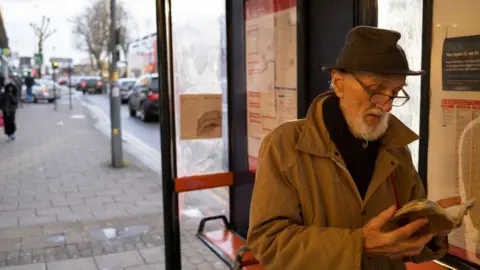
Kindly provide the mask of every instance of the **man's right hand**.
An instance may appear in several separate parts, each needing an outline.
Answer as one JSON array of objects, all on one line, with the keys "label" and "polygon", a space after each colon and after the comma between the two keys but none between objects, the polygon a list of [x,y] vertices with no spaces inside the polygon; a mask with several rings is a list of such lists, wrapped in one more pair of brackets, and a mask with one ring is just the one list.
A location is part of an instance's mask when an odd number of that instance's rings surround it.
[{"label": "man's right hand", "polygon": [[372,219],[363,227],[364,241],[364,250],[368,256],[385,256],[394,259],[419,255],[427,243],[433,238],[434,234],[429,234],[418,237],[419,238],[412,237],[413,234],[428,223],[428,219],[418,219],[396,230],[389,232],[382,232],[381,227],[385,225],[394,215],[396,211],[395,204]]}]

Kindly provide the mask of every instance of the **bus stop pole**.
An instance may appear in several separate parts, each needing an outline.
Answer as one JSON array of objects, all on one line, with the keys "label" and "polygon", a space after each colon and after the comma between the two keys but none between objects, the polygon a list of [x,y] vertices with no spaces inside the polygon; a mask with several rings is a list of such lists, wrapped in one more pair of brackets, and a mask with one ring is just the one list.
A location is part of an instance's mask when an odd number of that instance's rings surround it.
[{"label": "bus stop pole", "polygon": [[174,182],[177,174],[176,161],[175,109],[174,98],[172,51],[171,18],[171,0],[156,0],[157,26],[157,58],[159,77],[159,82],[160,130],[162,169],[163,214],[164,218],[165,256],[165,265],[167,270],[181,270],[181,258],[178,195],[175,191],[175,187]]},{"label": "bus stop pole", "polygon": [[56,69],[53,69],[52,75],[53,83],[53,98],[54,110],[57,110],[57,96],[56,79]]},{"label": "bus stop pole", "polygon": [[117,38],[116,23],[116,0],[110,0],[111,29],[110,52],[111,56],[110,77],[110,89],[109,93],[110,97],[110,109],[111,131],[111,144],[112,166],[115,168],[121,168],[124,166],[123,155],[123,148],[121,122],[121,104],[120,100],[119,89],[117,85],[118,81],[117,61],[116,54],[116,42]]},{"label": "bus stop pole", "polygon": [[72,91],[71,86],[72,88],[71,80],[71,76],[72,70],[71,65],[69,62],[68,69],[68,80],[69,96],[69,107],[71,111],[72,109]]}]

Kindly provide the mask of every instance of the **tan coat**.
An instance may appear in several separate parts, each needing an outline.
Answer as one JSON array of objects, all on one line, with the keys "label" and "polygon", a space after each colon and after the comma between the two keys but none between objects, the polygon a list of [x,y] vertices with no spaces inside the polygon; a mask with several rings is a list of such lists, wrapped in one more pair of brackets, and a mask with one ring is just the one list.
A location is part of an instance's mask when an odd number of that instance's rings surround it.
[{"label": "tan coat", "polygon": [[[262,266],[270,270],[369,269],[406,269],[403,260],[390,260],[385,257],[368,257],[363,254],[363,238],[362,227],[371,219],[396,202],[389,176],[393,173],[400,203],[404,204],[413,199],[426,197],[421,180],[414,167],[407,145],[419,137],[396,118],[392,116],[386,133],[381,140],[382,144],[379,151],[373,176],[363,201],[335,145],[331,140],[323,121],[322,105],[324,98],[332,92],[317,97],[308,111],[306,119],[284,123],[264,138],[260,151],[250,213],[250,223],[248,235],[248,245]],[[438,258],[445,254],[447,245],[446,237],[435,237],[434,240],[440,248],[436,253],[426,247],[419,256],[412,258],[417,262],[426,261]]]}]

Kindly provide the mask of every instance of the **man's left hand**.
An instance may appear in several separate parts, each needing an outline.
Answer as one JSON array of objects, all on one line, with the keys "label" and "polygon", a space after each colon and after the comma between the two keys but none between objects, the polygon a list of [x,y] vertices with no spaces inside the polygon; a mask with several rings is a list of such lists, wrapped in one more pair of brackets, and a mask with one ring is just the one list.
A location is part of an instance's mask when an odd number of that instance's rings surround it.
[{"label": "man's left hand", "polygon": [[[459,196],[455,196],[446,198],[436,201],[437,205],[438,204],[445,209],[446,208],[457,205],[461,203],[461,197]],[[447,231],[443,231],[437,234],[437,236],[446,236],[452,231],[450,230],[445,230]]]}]

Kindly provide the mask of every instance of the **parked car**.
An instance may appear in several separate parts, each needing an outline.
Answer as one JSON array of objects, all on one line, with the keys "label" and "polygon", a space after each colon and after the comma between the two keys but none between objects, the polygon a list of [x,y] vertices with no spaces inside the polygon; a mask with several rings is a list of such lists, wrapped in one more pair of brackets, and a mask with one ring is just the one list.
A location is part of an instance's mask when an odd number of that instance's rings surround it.
[{"label": "parked car", "polygon": [[79,84],[79,90],[83,92],[83,94],[89,93],[90,94],[95,94],[95,93],[99,94],[104,92],[104,85],[101,77],[99,76],[85,76],[80,79]]},{"label": "parked car", "polygon": [[[61,98],[62,88],[58,83],[55,83],[55,92],[54,89],[54,82],[50,80],[40,79],[35,79],[35,83],[32,88],[33,102],[36,103],[39,101],[47,101],[51,103],[56,99]],[[21,99],[25,101],[26,95],[26,87],[24,84],[22,87]]]},{"label": "parked car", "polygon": [[79,82],[81,78],[81,76],[71,76],[70,85],[70,87],[76,87],[76,86]]},{"label": "parked car", "polygon": [[122,78],[118,80],[118,82],[120,89],[120,93],[122,105],[128,103],[129,98],[132,92],[132,90],[137,80],[138,79],[132,78]]},{"label": "parked car", "polygon": [[137,113],[143,121],[147,122],[153,119],[158,119],[159,113],[158,95],[159,93],[159,83],[158,74],[147,74],[140,77],[134,86],[128,102],[129,112],[131,117],[136,117]]},{"label": "parked car", "polygon": [[86,76],[80,76],[77,80],[74,86],[77,91],[81,91],[81,82],[83,78],[86,78]]},{"label": "parked car", "polygon": [[68,83],[68,77],[60,77],[58,80],[58,84],[61,85],[67,85]]}]

